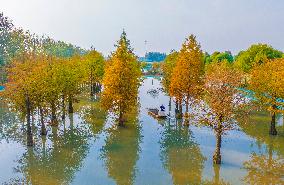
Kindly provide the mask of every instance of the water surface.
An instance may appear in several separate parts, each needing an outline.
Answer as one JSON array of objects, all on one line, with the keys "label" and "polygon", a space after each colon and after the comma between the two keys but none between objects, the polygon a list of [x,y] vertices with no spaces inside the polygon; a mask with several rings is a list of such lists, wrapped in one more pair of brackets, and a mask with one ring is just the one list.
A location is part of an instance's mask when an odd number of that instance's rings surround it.
[{"label": "water surface", "polygon": [[[176,184],[174,185],[198,184],[284,184],[284,132],[283,119],[279,117],[278,124],[279,136],[272,137],[268,135],[270,117],[265,113],[253,114],[248,124],[239,123],[239,130],[230,131],[224,138],[222,145],[222,158],[223,162],[221,166],[214,166],[211,159],[215,149],[215,136],[210,128],[194,124],[185,128],[181,122],[174,119],[166,120],[156,120],[147,114],[146,108],[158,107],[163,103],[166,107],[166,111],[173,115],[173,104],[169,107],[170,98],[160,91],[161,86],[159,80],[151,77],[145,79],[140,89],[140,107],[131,114],[125,128],[116,127],[113,115],[107,115],[101,109],[98,102],[83,97],[75,108],[77,112],[68,117],[58,128],[48,126],[48,135],[40,138],[38,126],[38,120],[34,118],[33,127],[36,146],[32,148],[25,147],[25,128],[22,122],[2,104],[0,111],[0,183],[7,184],[73,184],[84,185],[95,184],[146,185],[150,184],[159,185]],[[146,93],[153,88],[159,93]]]}]

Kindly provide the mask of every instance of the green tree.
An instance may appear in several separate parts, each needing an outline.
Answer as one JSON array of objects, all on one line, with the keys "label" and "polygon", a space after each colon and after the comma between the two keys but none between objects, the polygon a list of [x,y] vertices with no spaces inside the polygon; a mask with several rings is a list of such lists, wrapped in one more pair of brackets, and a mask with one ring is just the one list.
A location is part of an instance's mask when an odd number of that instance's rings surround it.
[{"label": "green tree", "polygon": [[236,60],[235,65],[239,68],[243,70],[245,72],[249,72],[252,68],[255,65],[263,63],[265,60],[270,59],[281,58],[283,57],[283,53],[281,51],[277,50],[266,44],[254,44],[256,45],[252,45],[251,47],[244,51],[238,52],[240,53],[236,56]]},{"label": "green tree", "polygon": [[215,52],[210,56],[207,55],[206,60],[206,62],[204,63],[209,64],[213,62],[219,62],[226,61],[230,63],[233,63],[234,59],[234,58],[231,53],[230,51],[220,52],[217,51]]},{"label": "green tree", "polygon": [[102,54],[95,50],[93,50],[84,55],[85,68],[86,74],[86,81],[90,86],[90,92],[91,96],[92,96],[99,91],[100,91],[101,87],[101,85],[104,73],[105,61],[103,56],[102,55]]}]

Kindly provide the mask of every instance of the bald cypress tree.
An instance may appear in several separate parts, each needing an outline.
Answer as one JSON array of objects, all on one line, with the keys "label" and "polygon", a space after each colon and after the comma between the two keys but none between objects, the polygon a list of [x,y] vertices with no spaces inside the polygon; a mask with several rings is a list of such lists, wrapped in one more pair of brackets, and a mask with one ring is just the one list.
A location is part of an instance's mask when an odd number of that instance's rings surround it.
[{"label": "bald cypress tree", "polygon": [[[170,95],[176,97],[176,100],[181,104],[185,99],[186,107],[186,112],[188,114],[190,99],[197,99],[201,92],[202,86],[203,64],[201,47],[197,41],[195,35],[190,35],[183,44],[178,56],[177,60],[176,65],[173,70],[173,73],[170,85]],[[181,109],[179,114],[182,114]],[[182,107],[180,104],[180,110]]]},{"label": "bald cypress tree", "polygon": [[109,60],[106,65],[105,75],[103,79],[103,87],[104,89],[102,95],[102,104],[105,109],[118,115],[119,119],[119,125],[122,126],[125,121],[125,114],[133,108],[137,103],[138,93],[138,89],[140,85],[141,70],[137,58],[134,54],[129,41],[124,30],[116,46],[117,48],[115,52],[113,52]]}]

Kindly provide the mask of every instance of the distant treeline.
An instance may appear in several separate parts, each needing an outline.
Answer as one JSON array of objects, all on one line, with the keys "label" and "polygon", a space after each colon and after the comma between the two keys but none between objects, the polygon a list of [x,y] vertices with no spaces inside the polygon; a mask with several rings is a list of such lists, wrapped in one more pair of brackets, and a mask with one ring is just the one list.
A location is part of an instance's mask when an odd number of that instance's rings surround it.
[{"label": "distant treeline", "polygon": [[145,55],[145,57],[140,57],[140,59],[139,60],[143,62],[159,62],[164,61],[164,60],[166,57],[167,56],[166,53],[154,52],[147,52]]},{"label": "distant treeline", "polygon": [[21,55],[25,53],[43,53],[49,56],[64,57],[68,58],[77,55],[81,55],[87,52],[87,51],[81,48],[71,44],[61,41],[57,41],[49,37],[44,35],[40,36],[32,33],[21,28],[15,27],[11,20],[3,15],[3,13],[0,13],[0,69],[1,83],[5,82],[6,78],[4,67],[12,61],[16,57]]}]

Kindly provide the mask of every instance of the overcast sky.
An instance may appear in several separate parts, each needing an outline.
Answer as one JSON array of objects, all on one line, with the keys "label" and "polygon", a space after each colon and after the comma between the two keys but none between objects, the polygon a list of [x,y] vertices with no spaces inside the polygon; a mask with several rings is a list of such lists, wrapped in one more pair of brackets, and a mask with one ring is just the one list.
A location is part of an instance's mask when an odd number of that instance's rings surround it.
[{"label": "overcast sky", "polygon": [[28,29],[32,32],[39,34],[46,34],[57,40],[62,40],[86,48],[93,46],[106,55],[114,49],[114,43],[119,37],[124,27],[131,42],[133,47],[138,55],[143,55],[145,52],[145,47],[144,40],[148,41],[147,47],[149,51],[169,52],[172,48],[178,50],[185,38],[190,34],[195,34],[202,47],[202,49],[211,53],[216,50],[221,51],[230,50],[234,53],[247,48],[254,43],[267,43],[280,50],[284,50],[284,0],[0,0],[0,10],[7,16],[11,18],[16,26]]}]

